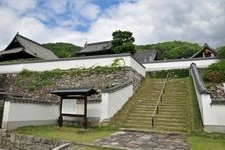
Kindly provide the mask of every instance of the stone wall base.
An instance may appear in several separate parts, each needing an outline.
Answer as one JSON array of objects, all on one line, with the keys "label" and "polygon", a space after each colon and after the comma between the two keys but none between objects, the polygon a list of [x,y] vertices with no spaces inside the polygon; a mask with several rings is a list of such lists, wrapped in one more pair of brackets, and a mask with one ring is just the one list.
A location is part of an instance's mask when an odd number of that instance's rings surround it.
[{"label": "stone wall base", "polygon": [[225,133],[225,124],[224,126],[218,125],[204,125],[204,126],[203,130],[208,133]]},{"label": "stone wall base", "polygon": [[[84,119],[82,118],[76,118],[68,117],[64,117],[63,124],[63,125],[67,125],[79,127],[83,127],[83,125]],[[96,126],[100,124],[100,117],[89,117],[87,118],[88,122],[88,126]]]},{"label": "stone wall base", "polygon": [[33,125],[33,126],[38,125],[52,125],[57,124],[57,120],[32,120],[34,121],[30,120],[32,121],[10,121],[4,122],[3,120],[2,124],[2,128],[9,129],[9,130],[18,128],[19,127]]},{"label": "stone wall base", "polygon": [[13,133],[8,130],[4,129],[0,129],[0,149],[15,150],[51,150],[64,144],[69,142],[66,142],[61,140],[49,139],[45,138],[35,137],[31,135],[25,135]]}]

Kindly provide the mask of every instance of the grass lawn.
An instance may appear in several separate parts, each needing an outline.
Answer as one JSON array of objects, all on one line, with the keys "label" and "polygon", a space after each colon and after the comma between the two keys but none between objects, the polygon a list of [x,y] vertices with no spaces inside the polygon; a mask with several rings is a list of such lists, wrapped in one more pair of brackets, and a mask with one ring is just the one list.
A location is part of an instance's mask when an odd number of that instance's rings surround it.
[{"label": "grass lawn", "polygon": [[107,136],[116,131],[115,129],[104,127],[97,127],[87,128],[89,129],[85,131],[85,130],[81,128],[69,127],[61,127],[55,126],[51,125],[53,126],[28,126],[19,128],[15,130],[16,133],[23,134],[32,135],[40,137],[58,139],[62,139],[67,141],[76,142],[90,142],[103,137]]},{"label": "grass lawn", "polygon": [[225,150],[225,136],[221,137],[210,136],[200,135],[190,135],[188,138],[188,140],[191,145],[191,149],[194,150]]}]

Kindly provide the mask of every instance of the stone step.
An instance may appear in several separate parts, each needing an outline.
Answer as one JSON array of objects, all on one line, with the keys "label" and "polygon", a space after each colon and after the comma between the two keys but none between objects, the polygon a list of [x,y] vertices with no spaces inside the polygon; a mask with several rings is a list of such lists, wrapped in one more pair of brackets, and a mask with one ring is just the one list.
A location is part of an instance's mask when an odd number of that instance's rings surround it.
[{"label": "stone step", "polygon": [[152,118],[151,115],[147,115],[146,113],[146,115],[142,114],[136,114],[132,113],[134,114],[130,114],[127,116],[127,120],[132,118],[134,120],[150,120]]},{"label": "stone step", "polygon": [[162,121],[158,121],[156,120],[155,122],[156,126],[166,126],[164,127],[169,126],[183,127],[186,128],[187,126],[187,124],[182,122],[174,122],[176,121],[172,122],[168,122],[164,121],[166,122]]},{"label": "stone step", "polygon": [[128,118],[125,122],[125,124],[138,124],[147,125],[151,125],[152,123],[152,119],[140,120],[136,119],[138,120],[130,119]]},{"label": "stone step", "polygon": [[162,95],[162,98],[167,99],[172,99],[170,98],[175,99],[173,98],[180,99],[184,99],[185,98],[186,100],[187,96],[188,95],[182,96],[184,95],[164,95],[166,94]]},{"label": "stone step", "polygon": [[157,114],[162,115],[172,115],[170,116],[177,115],[186,115],[187,114],[186,110],[185,112],[181,111],[167,111],[159,110],[159,113]]},{"label": "stone step", "polygon": [[128,124],[124,123],[122,126],[122,128],[126,128],[139,129],[153,129],[151,123],[150,125],[136,124]]},{"label": "stone step", "polygon": [[185,114],[181,114],[180,116],[180,114],[176,115],[175,114],[173,115],[169,114],[165,114],[159,113],[159,115],[158,113],[156,117],[158,118],[162,118],[173,119],[182,119],[186,118],[186,115]]},{"label": "stone step", "polygon": [[181,110],[186,109],[186,108],[185,104],[184,106],[176,105],[159,105],[159,109],[176,109]]},{"label": "stone step", "polygon": [[176,98],[171,98],[173,97],[169,98],[162,98],[162,102],[172,102],[183,103],[187,103],[187,100],[183,98],[178,98],[180,99]]},{"label": "stone step", "polygon": [[188,111],[182,108],[173,109],[165,108],[159,108],[159,113],[163,113],[166,112],[164,113],[178,114],[182,114],[187,112]]},{"label": "stone step", "polygon": [[188,129],[184,127],[170,126],[163,126],[157,125],[153,128],[156,130],[163,131],[168,131],[183,132],[187,132],[188,130]]},{"label": "stone step", "polygon": [[170,122],[182,123],[186,124],[186,118],[185,117],[181,118],[167,118],[160,116],[156,116],[155,119],[156,122],[165,122],[172,123]]},{"label": "stone step", "polygon": [[180,106],[185,106],[186,107],[187,106],[187,102],[182,101],[170,100],[172,101],[166,100],[161,100],[163,101],[159,104],[162,105],[166,105],[164,106],[168,105],[182,107]]},{"label": "stone step", "polygon": [[136,108],[131,112],[135,113],[139,113],[148,114],[152,114],[153,113],[153,109],[150,110],[150,109],[145,110],[137,109]]},{"label": "stone step", "polygon": [[136,113],[132,112],[128,114],[130,115],[129,116],[135,117],[146,118],[151,118],[152,117],[152,113]]},{"label": "stone step", "polygon": [[146,102],[151,103],[152,102],[153,103],[157,101],[158,101],[158,97],[154,98],[143,99],[137,98],[136,101],[139,102]]},{"label": "stone step", "polygon": [[147,110],[151,110],[155,108],[155,105],[147,105],[139,104],[137,105],[136,105],[134,109],[138,108],[137,109]]}]

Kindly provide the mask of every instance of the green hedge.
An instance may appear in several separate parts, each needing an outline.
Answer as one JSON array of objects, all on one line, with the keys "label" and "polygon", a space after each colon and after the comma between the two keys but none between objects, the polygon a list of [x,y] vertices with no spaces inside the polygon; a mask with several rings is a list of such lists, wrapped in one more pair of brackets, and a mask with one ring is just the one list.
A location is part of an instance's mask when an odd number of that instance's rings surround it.
[{"label": "green hedge", "polygon": [[188,77],[189,75],[189,70],[187,69],[175,69],[171,70],[165,70],[159,71],[149,72],[146,74],[150,77],[159,78],[165,78],[167,75],[168,72],[169,74],[170,79],[171,77],[174,78],[179,78]]},{"label": "green hedge", "polygon": [[218,83],[225,82],[225,60],[221,60],[217,63],[213,64],[209,66],[205,69],[203,70],[202,75],[203,80],[209,82]]}]

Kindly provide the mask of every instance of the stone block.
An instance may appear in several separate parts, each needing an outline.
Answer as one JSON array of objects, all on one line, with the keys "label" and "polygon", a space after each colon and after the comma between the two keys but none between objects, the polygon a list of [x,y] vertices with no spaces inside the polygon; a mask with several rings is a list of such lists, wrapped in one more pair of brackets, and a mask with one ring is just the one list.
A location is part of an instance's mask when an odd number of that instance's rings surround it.
[{"label": "stone block", "polygon": [[29,136],[28,134],[26,143],[28,144],[32,144],[33,142],[34,137],[30,135]]},{"label": "stone block", "polygon": [[10,142],[15,142],[16,136],[13,132],[10,137]]}]

